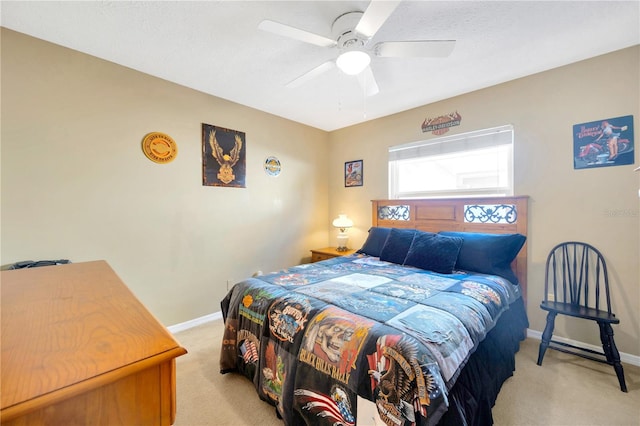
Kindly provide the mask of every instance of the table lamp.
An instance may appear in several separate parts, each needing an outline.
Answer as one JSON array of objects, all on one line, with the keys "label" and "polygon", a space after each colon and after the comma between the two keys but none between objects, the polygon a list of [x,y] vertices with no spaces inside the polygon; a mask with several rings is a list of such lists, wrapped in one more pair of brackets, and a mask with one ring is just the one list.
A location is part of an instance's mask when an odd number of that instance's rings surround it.
[{"label": "table lamp", "polygon": [[340,230],[337,237],[337,251],[347,251],[348,236],[345,230],[353,226],[352,220],[348,219],[345,214],[340,214],[337,218],[333,220],[332,225]]}]

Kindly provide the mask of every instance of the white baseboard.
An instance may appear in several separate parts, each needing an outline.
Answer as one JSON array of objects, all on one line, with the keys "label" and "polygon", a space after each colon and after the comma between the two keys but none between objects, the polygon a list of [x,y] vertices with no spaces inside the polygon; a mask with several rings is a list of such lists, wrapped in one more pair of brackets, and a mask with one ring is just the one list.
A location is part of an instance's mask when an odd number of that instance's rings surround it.
[{"label": "white baseboard", "polygon": [[[188,321],[167,327],[171,333],[178,333],[211,321],[222,319],[222,312],[217,312]],[[554,340],[570,344],[581,346],[592,350],[601,351],[602,347],[588,344],[565,338],[554,336]],[[621,361],[636,366],[640,366],[640,356],[632,355],[624,352],[620,352]],[[542,333],[539,331],[527,329],[527,337],[538,340],[541,340]]]},{"label": "white baseboard", "polygon": [[182,323],[176,324],[166,328],[172,333],[177,333],[181,331],[184,331],[189,329],[215,320],[222,319],[222,312],[220,311],[197,318]]},{"label": "white baseboard", "polygon": [[[597,351],[602,351],[602,347],[588,344],[581,342],[557,336],[553,336],[553,339],[561,342],[578,346]],[[620,357],[622,362],[637,366],[640,366],[640,356],[632,355],[624,352],[620,352]],[[534,330],[527,329],[527,337],[532,338],[537,340],[541,340],[542,332]]]}]

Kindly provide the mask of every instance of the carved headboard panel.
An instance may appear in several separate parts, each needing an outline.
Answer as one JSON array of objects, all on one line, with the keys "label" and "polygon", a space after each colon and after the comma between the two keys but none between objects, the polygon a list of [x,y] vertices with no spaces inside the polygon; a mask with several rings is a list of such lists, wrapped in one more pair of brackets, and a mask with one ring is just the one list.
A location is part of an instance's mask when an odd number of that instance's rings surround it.
[{"label": "carved headboard panel", "polygon": [[[381,227],[404,228],[409,228],[432,232],[445,231],[457,231],[491,233],[518,233],[527,236],[527,218],[528,196],[519,196],[515,197],[474,197],[439,199],[372,200],[372,225]],[[527,242],[511,265],[521,285],[523,297],[526,304],[527,286]]]}]

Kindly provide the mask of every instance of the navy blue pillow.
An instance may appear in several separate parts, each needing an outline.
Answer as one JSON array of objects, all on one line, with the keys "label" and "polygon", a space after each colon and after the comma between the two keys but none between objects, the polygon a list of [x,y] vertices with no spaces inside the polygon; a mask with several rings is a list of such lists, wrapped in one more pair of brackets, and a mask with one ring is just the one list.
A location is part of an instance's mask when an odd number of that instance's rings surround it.
[{"label": "navy blue pillow", "polygon": [[389,235],[382,248],[380,255],[380,260],[386,261],[402,265],[403,264],[412,242],[416,231],[415,229],[406,229],[392,228],[389,233]]},{"label": "navy blue pillow", "polygon": [[463,242],[463,238],[425,233],[416,233],[405,260],[405,265],[414,266],[426,270],[432,271],[443,274],[452,274]]},{"label": "navy blue pillow", "polygon": [[376,257],[380,257],[381,250],[384,245],[391,230],[391,228],[379,227],[371,227],[367,239],[362,247],[357,253],[361,253]]},{"label": "navy blue pillow", "polygon": [[440,235],[461,237],[463,241],[456,264],[456,268],[469,271],[474,271],[482,273],[500,276],[510,281],[514,284],[518,284],[518,280],[511,267],[511,264],[526,241],[526,237],[520,234],[493,234],[464,232],[440,231]]}]

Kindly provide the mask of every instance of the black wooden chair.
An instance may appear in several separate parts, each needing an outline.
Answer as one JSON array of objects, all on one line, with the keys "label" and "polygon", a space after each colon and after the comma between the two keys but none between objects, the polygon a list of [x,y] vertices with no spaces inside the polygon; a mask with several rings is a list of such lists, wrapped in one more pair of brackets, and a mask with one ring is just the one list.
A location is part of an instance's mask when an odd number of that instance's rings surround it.
[{"label": "black wooden chair", "polygon": [[[541,365],[547,348],[573,354],[591,360],[608,364],[614,367],[622,391],[627,392],[623,369],[620,360],[620,356],[615,344],[612,324],[618,324],[619,320],[611,310],[607,266],[602,254],[593,246],[582,242],[565,242],[553,247],[546,260],[544,299],[539,307],[548,312],[545,329],[542,335],[537,364]],[[595,321],[599,326],[603,352],[596,351],[552,339],[555,319],[558,314]]]}]

